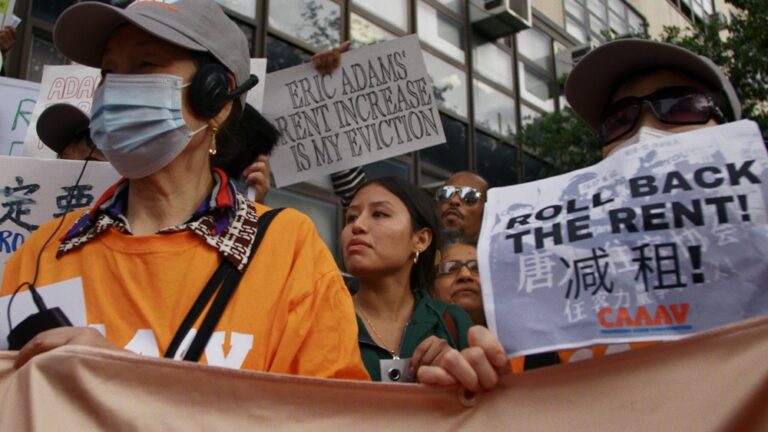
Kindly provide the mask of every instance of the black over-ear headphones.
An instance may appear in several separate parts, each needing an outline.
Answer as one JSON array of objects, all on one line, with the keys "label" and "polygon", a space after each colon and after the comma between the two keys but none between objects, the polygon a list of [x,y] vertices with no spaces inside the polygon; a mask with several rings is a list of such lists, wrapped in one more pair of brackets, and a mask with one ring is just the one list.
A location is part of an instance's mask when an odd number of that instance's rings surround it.
[{"label": "black over-ear headphones", "polygon": [[237,97],[246,92],[258,84],[259,79],[256,75],[252,75],[244,82],[230,93],[228,90],[228,73],[223,65],[216,63],[208,63],[199,68],[192,80],[189,90],[189,97],[191,106],[195,113],[205,118],[212,118],[217,115],[227,102]]}]

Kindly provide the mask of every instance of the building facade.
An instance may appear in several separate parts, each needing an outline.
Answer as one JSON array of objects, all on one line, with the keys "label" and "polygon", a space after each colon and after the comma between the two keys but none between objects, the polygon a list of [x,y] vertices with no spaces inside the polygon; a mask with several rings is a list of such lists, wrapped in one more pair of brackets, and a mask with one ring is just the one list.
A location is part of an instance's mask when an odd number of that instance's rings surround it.
[{"label": "building facade", "polygon": [[[682,28],[726,10],[725,0],[531,0],[532,28],[494,40],[488,40],[473,27],[470,17],[473,4],[494,3],[480,0],[217,0],[247,36],[253,57],[267,57],[270,72],[309,61],[313,54],[339,45],[341,41],[350,40],[355,48],[412,33],[419,33],[427,68],[432,78],[447,142],[418,152],[364,166],[368,176],[394,175],[407,178],[424,187],[434,187],[456,171],[473,170],[487,178],[493,187],[537,180],[546,161],[515,145],[513,137],[518,128],[543,113],[562,109],[566,103],[562,95],[562,77],[573,65],[574,54],[604,40],[605,31],[617,36],[646,29],[656,37],[666,25],[675,25]],[[6,62],[8,76],[39,82],[45,64],[66,64],[66,59],[57,52],[51,41],[53,25],[59,14],[77,0],[17,0],[15,12],[23,21],[19,31],[19,40]],[[269,205],[295,207],[310,215],[331,249],[338,256],[338,234],[342,227],[342,211],[327,179],[318,180],[271,191],[267,199]],[[105,1],[123,7],[131,2],[126,0]]]}]

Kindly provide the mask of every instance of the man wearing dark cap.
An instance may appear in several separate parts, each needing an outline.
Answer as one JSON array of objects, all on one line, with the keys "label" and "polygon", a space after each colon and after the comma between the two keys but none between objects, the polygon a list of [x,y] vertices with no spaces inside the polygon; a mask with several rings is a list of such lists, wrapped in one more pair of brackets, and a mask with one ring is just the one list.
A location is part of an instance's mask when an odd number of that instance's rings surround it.
[{"label": "man wearing dark cap", "polygon": [[597,132],[605,157],[618,148],[641,141],[741,119],[741,105],[732,85],[720,68],[707,58],[675,45],[638,39],[624,39],[607,43],[593,50],[578,62],[566,81],[566,97],[573,109]]},{"label": "man wearing dark cap", "polygon": [[95,147],[90,137],[88,115],[73,105],[62,103],[49,106],[43,111],[37,121],[36,130],[39,137],[44,144],[56,153],[59,159],[72,160],[85,160],[108,161],[103,153]]}]

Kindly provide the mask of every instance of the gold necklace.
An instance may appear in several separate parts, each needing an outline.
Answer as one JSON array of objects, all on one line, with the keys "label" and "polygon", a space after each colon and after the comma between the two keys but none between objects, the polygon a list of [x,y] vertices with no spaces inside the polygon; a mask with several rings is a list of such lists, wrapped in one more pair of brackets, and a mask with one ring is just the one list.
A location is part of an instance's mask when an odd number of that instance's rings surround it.
[{"label": "gold necklace", "polygon": [[399,352],[390,348],[387,344],[385,344],[383,338],[376,329],[365,313],[360,305],[358,298],[355,295],[354,299],[357,309],[360,313],[370,329],[372,330],[381,347],[388,351],[392,356],[395,360],[399,359]]}]

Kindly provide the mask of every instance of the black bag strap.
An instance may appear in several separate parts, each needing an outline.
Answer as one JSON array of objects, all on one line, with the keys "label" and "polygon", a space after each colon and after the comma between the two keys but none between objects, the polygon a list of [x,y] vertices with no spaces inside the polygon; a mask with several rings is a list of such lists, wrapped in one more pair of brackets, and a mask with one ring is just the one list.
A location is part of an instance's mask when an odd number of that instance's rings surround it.
[{"label": "black bag strap", "polygon": [[164,355],[167,358],[173,358],[182,342],[214,294],[216,295],[196,334],[184,356],[184,360],[197,362],[202,354],[229,301],[239,285],[240,279],[255,256],[257,250],[271,222],[284,208],[278,208],[266,212],[260,216],[257,222],[257,232],[251,247],[250,259],[243,271],[239,273],[228,259],[223,259],[219,266],[203,289],[179,327]]}]

